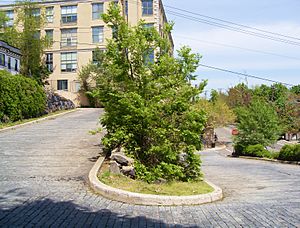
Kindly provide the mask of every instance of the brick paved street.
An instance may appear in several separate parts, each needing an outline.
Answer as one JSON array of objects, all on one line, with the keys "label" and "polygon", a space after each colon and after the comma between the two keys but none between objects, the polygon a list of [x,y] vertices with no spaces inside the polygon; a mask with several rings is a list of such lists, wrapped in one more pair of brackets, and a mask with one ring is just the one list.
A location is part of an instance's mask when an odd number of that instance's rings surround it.
[{"label": "brick paved street", "polygon": [[154,206],[134,206],[108,200],[91,192],[86,182],[87,175],[99,153],[99,138],[88,134],[89,130],[97,128],[98,117],[102,111],[98,109],[82,109],[76,112],[54,119],[14,130],[0,133],[0,227],[25,227],[29,226],[56,227],[165,227],[173,226],[180,227],[300,227],[300,166],[268,163],[260,161],[229,158],[222,155],[226,152],[202,152],[203,169],[208,179],[223,188],[225,197],[223,201],[205,205],[197,206],[164,207]]}]

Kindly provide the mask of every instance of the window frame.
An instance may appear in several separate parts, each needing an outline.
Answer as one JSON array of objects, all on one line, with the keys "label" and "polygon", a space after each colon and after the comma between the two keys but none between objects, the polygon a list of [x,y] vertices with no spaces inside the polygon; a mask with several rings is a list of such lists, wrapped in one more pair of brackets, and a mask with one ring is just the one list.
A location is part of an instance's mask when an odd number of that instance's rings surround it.
[{"label": "window frame", "polygon": [[[95,26],[93,27],[92,28],[92,42],[95,43],[103,43],[104,41],[104,26]],[[97,33],[96,30],[98,29],[99,29]]]},{"label": "window frame", "polygon": [[[57,90],[60,91],[68,91],[68,80],[66,79],[60,79],[58,80],[57,81]],[[65,82],[65,84],[62,83]]]},{"label": "window frame", "polygon": [[77,5],[69,5],[67,6],[61,6],[61,22],[64,24],[73,23],[77,23],[78,18],[77,13]]},{"label": "window frame", "polygon": [[102,18],[102,14],[104,13],[104,4],[103,2],[101,3],[92,3],[92,20],[98,20]]},{"label": "window frame", "polygon": [[[77,59],[78,57],[77,52],[62,52],[61,55],[61,72],[76,72],[77,70]],[[69,60],[68,58],[69,54],[71,56]],[[73,58],[73,55],[75,55],[75,58]],[[65,58],[62,57],[65,55]],[[71,67],[67,67],[70,66],[71,64]],[[65,67],[62,66],[66,65],[65,66]]]},{"label": "window frame", "polygon": [[6,55],[4,53],[0,53],[0,65],[5,67],[6,66],[5,62],[6,63],[5,59],[6,61]]},{"label": "window frame", "polygon": [[[53,42],[54,29],[46,29],[45,31],[47,39],[48,37],[50,41]],[[49,31],[51,35],[49,37]]]},{"label": "window frame", "polygon": [[47,23],[53,23],[54,21],[54,7],[52,6],[50,7],[46,7],[46,17]]},{"label": "window frame", "polygon": [[153,0],[142,0],[142,16],[153,16],[154,12],[153,5]]},{"label": "window frame", "polygon": [[[53,53],[48,53],[44,54],[46,55],[45,63],[48,70],[48,71],[52,73],[53,71]],[[48,57],[51,56],[50,58]]]},{"label": "window frame", "polygon": [[61,29],[61,46],[62,48],[67,47],[76,47],[77,45],[78,39],[77,28],[63,28],[65,29]]}]

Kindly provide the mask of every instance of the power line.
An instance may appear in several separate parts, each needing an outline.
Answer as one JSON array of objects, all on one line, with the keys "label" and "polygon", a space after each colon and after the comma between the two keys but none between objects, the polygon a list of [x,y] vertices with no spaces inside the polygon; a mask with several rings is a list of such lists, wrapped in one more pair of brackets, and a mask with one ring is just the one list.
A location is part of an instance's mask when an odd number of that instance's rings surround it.
[{"label": "power line", "polygon": [[292,59],[296,60],[300,60],[300,58],[295,57],[291,56],[283,55],[271,52],[267,52],[255,49],[246,48],[238,46],[226,44],[224,43],[213,42],[204,40],[196,39],[192,37],[183,36],[179,35],[174,35],[172,36],[184,39],[191,40],[203,43],[211,44],[212,45],[221,46],[225,47],[238,49],[247,51],[252,52],[268,55],[276,56],[279,57]]},{"label": "power line", "polygon": [[187,19],[196,22],[198,22],[214,26],[229,30],[245,34],[262,38],[275,41],[284,43],[292,45],[300,46],[300,42],[297,42],[289,40],[268,35],[250,31],[241,29],[236,27],[231,26],[219,23],[195,17],[180,13],[168,10],[167,12],[172,15]]},{"label": "power line", "polygon": [[183,9],[178,8],[176,7],[165,5],[166,8],[169,8],[184,12],[195,15],[205,18],[211,19],[213,20],[222,22],[233,25],[246,28],[249,29],[255,30],[260,32],[267,33],[274,35],[283,37],[291,39],[299,40],[300,42],[300,38],[295,37],[282,34],[268,31],[266,30],[260,29],[253,27],[237,23],[226,20],[221,19],[214,17],[209,16],[197,13]]},{"label": "power line", "polygon": [[291,84],[278,81],[274,80],[261,77],[257,76],[244,73],[237,72],[230,70],[217,67],[201,64],[198,65],[204,67],[206,67],[207,68],[216,70],[229,73],[237,75],[244,76],[251,78],[257,79],[270,82],[275,83],[277,83],[289,86],[296,86],[293,84]]}]

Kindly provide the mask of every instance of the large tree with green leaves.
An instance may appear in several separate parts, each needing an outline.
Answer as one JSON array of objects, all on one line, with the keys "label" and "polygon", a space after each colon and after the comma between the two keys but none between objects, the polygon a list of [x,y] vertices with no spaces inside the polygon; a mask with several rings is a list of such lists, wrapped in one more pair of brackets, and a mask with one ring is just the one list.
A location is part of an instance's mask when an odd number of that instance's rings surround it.
[{"label": "large tree with green leaves", "polygon": [[[159,178],[164,178],[168,180],[195,180],[201,176],[200,167],[200,157],[194,153],[201,148],[200,135],[205,125],[205,115],[197,110],[196,105],[198,101],[197,95],[201,93],[206,83],[202,83],[197,87],[192,86],[190,81],[194,79],[194,73],[198,66],[200,55],[192,54],[190,48],[184,47],[178,51],[178,58],[174,58],[171,54],[172,50],[168,39],[164,38],[168,36],[172,26],[167,25],[164,31],[165,35],[161,36],[154,28],[145,28],[143,21],[134,27],[129,27],[121,15],[118,7],[111,3],[107,13],[103,15],[104,21],[115,31],[114,38],[107,41],[107,48],[98,67],[95,78],[97,84],[93,92],[105,106],[105,113],[101,122],[108,132],[102,141],[105,147],[109,150],[119,147],[123,147],[128,155],[135,159],[135,169],[138,178],[151,182]],[[152,58],[154,53],[156,57]]]},{"label": "large tree with green leaves", "polygon": [[258,99],[254,99],[249,106],[245,107],[241,107],[237,109],[238,125],[237,125],[239,133],[235,139],[235,143],[237,146],[237,148],[245,148],[250,145],[255,145],[260,144],[264,146],[270,145],[276,141],[279,137],[281,131],[279,121],[277,114],[272,106],[266,102]]},{"label": "large tree with green leaves", "polygon": [[21,50],[22,57],[21,62],[21,74],[28,77],[35,79],[39,84],[43,84],[44,79],[48,77],[50,73],[47,68],[43,60],[43,57],[45,49],[51,46],[51,42],[48,37],[42,36],[40,32],[44,27],[46,21],[45,14],[43,9],[40,5],[29,0],[22,1],[18,1],[14,8],[15,12],[17,16],[14,26],[10,27],[4,27],[1,39],[18,48]]}]

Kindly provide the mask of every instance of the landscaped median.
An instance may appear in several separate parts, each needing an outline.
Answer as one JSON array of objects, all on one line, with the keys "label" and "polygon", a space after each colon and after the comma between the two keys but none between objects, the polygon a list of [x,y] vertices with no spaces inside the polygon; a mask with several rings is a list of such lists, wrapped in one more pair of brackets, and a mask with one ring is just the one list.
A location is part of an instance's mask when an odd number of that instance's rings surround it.
[{"label": "landscaped median", "polygon": [[214,202],[214,201],[221,200],[223,197],[222,189],[206,180],[205,182],[213,188],[213,191],[209,193],[197,195],[183,196],[170,196],[162,195],[144,194],[126,191],[109,186],[105,184],[99,180],[98,175],[100,169],[104,163],[105,157],[100,157],[95,164],[91,170],[89,174],[89,182],[91,187],[95,192],[100,194],[107,198],[118,201],[131,204],[144,205],[164,205],[168,206],[177,205],[196,205]]}]

